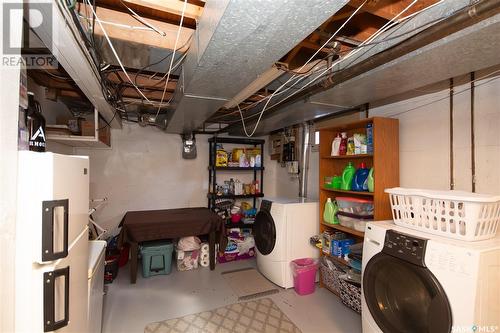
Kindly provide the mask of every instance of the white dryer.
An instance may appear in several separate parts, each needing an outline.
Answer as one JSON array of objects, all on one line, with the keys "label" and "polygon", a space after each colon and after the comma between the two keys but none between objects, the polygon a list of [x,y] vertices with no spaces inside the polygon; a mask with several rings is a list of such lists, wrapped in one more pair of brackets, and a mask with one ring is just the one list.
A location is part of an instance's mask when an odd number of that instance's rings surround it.
[{"label": "white dryer", "polygon": [[458,332],[494,332],[500,328],[500,238],[476,242],[458,241],[397,226],[390,221],[367,223],[363,252],[362,295],[362,324],[364,333],[373,332],[424,332],[435,333]]},{"label": "white dryer", "polygon": [[257,213],[253,229],[257,251],[257,266],[259,271],[272,282],[284,288],[289,288],[293,286],[293,278],[290,266],[290,261],[300,258],[315,258],[319,257],[319,251],[309,243],[309,238],[319,233],[318,202],[301,199],[266,198],[261,201],[259,212]]}]

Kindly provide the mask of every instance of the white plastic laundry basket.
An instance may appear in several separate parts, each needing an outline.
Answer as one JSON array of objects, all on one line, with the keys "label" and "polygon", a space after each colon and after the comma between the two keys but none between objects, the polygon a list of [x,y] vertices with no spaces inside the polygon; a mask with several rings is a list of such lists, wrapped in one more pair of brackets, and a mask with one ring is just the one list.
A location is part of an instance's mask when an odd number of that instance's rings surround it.
[{"label": "white plastic laundry basket", "polygon": [[492,238],[496,235],[500,221],[500,196],[485,195],[460,191],[438,191],[417,189],[393,188],[384,190],[389,194],[394,222],[398,225],[446,237],[468,241],[477,241]]}]

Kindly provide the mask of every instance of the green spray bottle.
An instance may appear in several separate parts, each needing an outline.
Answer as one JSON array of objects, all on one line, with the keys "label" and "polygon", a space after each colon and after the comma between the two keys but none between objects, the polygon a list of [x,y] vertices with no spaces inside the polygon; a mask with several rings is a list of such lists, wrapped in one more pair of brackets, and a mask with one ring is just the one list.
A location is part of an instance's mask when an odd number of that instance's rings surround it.
[{"label": "green spray bottle", "polygon": [[341,189],[343,190],[347,190],[347,191],[351,190],[352,183],[356,170],[354,166],[353,167],[352,162],[349,162],[347,166],[345,168],[342,174],[342,178]]}]

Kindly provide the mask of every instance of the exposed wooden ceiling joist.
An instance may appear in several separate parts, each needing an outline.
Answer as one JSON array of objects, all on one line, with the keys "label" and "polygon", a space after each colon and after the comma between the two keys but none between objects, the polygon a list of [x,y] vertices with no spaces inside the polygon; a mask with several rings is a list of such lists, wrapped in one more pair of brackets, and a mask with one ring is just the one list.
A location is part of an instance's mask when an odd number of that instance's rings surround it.
[{"label": "exposed wooden ceiling joist", "polygon": [[[131,16],[129,14],[102,7],[97,7],[97,15],[103,22],[103,26],[110,38],[128,41],[133,41],[136,43],[173,50],[178,26],[170,23],[152,20],[147,20],[152,24],[159,29],[167,34],[167,36],[162,36],[154,31],[132,29],[129,27],[139,27],[144,28],[144,26]],[[193,33],[191,29],[182,29],[177,46],[181,46],[185,44]],[[99,25],[95,23],[95,34],[103,37],[103,32]],[[85,7],[80,8],[80,14],[85,16]]]},{"label": "exposed wooden ceiling joist", "polygon": [[[392,19],[409,5],[413,0],[368,0],[368,2],[363,6],[361,10],[385,19],[390,20]],[[428,6],[437,2],[437,0],[421,0],[416,3],[401,16],[406,16],[418,11]],[[356,8],[360,6],[364,3],[364,0],[351,0],[349,4],[350,7]]]},{"label": "exposed wooden ceiling joist", "polygon": [[[205,1],[203,0],[187,0],[188,3],[191,4],[201,7],[204,7],[205,5]],[[177,0],[181,2],[184,0]]]},{"label": "exposed wooden ceiling joist", "polygon": [[[122,1],[131,9],[144,19],[149,19],[172,24],[178,25],[180,24],[181,14],[174,13],[158,9],[162,6],[157,5],[153,9],[151,3],[137,0],[132,1],[122,0],[97,0],[96,2],[97,6],[125,13],[130,13],[126,7],[122,3]],[[196,29],[196,18],[184,16],[182,27],[193,29]],[[165,1],[166,4],[171,1]]]}]

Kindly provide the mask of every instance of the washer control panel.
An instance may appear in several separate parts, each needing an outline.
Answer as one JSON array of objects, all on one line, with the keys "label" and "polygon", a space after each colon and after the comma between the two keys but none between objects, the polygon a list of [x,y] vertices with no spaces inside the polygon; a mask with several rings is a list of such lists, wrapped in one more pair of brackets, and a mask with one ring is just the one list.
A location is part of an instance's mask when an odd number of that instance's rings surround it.
[{"label": "washer control panel", "polygon": [[427,240],[392,230],[387,230],[385,237],[384,247],[382,252],[419,266],[425,267],[424,259]]}]

